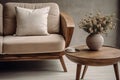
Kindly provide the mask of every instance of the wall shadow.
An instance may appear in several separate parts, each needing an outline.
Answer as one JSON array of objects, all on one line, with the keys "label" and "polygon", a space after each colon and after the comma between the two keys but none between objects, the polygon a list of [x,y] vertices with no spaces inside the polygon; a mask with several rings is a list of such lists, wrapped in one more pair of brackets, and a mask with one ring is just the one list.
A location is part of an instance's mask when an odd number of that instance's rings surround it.
[{"label": "wall shadow", "polygon": [[119,48],[120,48],[120,0],[118,0],[118,4],[117,13],[117,19],[118,17],[117,24],[117,29],[116,32],[117,30],[116,35],[117,33],[116,38],[116,47]]}]

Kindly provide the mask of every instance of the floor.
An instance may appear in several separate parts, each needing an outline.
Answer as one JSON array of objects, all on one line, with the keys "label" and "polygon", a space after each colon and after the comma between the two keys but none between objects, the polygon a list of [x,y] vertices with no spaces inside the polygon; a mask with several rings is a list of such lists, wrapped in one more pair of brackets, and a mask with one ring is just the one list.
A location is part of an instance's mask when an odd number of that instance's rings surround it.
[{"label": "floor", "polygon": [[[0,80],[75,80],[76,68],[76,64],[70,61],[64,56],[65,61],[68,71],[69,72],[63,72],[61,65],[59,61],[60,60],[51,60],[39,61],[23,62],[0,62]],[[113,66],[96,67],[90,66],[88,69],[87,74],[86,72],[85,79],[83,80],[115,80],[114,69],[113,71]]]}]

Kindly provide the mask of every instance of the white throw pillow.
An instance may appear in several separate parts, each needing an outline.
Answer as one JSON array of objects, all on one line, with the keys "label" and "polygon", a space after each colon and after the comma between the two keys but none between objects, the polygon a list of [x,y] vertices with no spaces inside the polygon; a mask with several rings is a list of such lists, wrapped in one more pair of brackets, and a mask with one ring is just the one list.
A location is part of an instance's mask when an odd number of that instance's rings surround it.
[{"label": "white throw pillow", "polygon": [[47,7],[39,9],[29,9],[18,7],[16,7],[16,16],[17,22],[16,35],[20,36],[31,35],[29,36],[33,35],[37,36],[38,35],[48,35],[49,33],[48,32],[47,21],[48,23],[47,18],[49,13],[50,7]]}]

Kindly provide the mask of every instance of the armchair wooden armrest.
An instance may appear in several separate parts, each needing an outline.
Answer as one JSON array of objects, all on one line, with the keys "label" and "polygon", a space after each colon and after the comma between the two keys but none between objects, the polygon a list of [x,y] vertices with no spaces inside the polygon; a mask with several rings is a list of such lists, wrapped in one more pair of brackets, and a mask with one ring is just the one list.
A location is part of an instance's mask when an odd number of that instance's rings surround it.
[{"label": "armchair wooden armrest", "polygon": [[75,25],[73,20],[72,17],[67,14],[63,12],[61,12],[60,16],[60,20],[61,24],[60,22],[61,26],[61,32],[65,39],[66,43],[66,47],[68,47],[70,43],[72,36]]}]

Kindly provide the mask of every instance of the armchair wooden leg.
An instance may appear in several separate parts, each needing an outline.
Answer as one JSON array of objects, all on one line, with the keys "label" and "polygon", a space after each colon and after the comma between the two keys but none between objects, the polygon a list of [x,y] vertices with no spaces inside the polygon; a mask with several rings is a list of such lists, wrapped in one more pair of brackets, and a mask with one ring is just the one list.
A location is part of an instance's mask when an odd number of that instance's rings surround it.
[{"label": "armchair wooden leg", "polygon": [[60,58],[60,61],[64,70],[64,72],[67,72],[67,70],[64,60],[62,55]]}]

